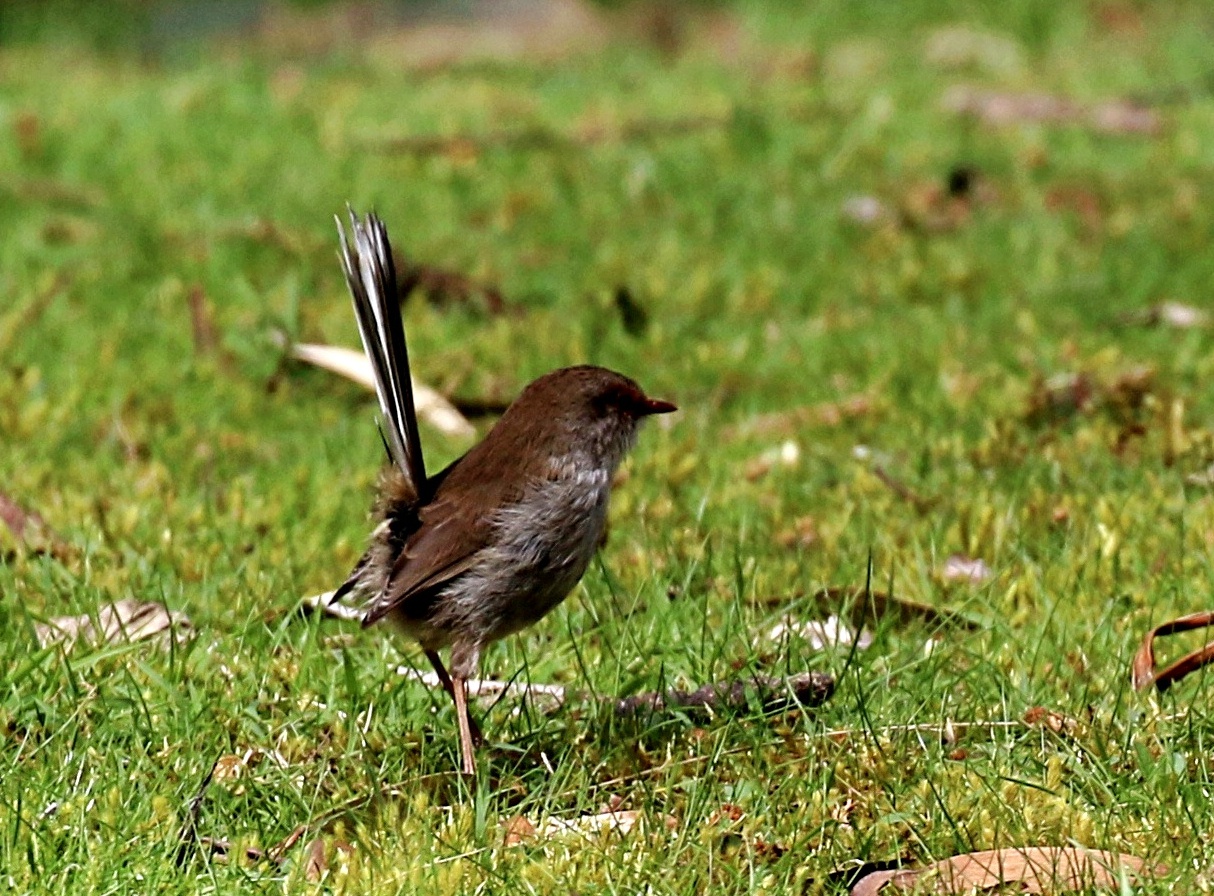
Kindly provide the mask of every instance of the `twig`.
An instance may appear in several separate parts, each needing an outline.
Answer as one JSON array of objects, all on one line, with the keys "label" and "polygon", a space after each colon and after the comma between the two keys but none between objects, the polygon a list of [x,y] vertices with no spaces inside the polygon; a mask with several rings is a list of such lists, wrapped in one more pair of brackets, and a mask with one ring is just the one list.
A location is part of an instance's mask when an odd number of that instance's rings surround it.
[{"label": "twig", "polygon": [[217,756],[202,780],[195,794],[189,802],[186,817],[179,834],[179,844],[176,857],[176,864],[178,868],[183,867],[192,855],[199,842],[197,826],[204,797],[212,782],[220,757]]},{"label": "twig", "polygon": [[874,465],[871,469],[875,476],[898,496],[911,503],[919,513],[924,513],[931,509],[938,503],[939,499],[934,497],[927,497],[923,496],[892,476],[880,465]]},{"label": "twig", "polygon": [[729,122],[730,116],[699,115],[664,119],[641,119],[628,122],[618,127],[600,126],[588,127],[579,132],[562,132],[542,127],[488,131],[477,134],[445,136],[435,135],[412,136],[367,143],[367,147],[385,153],[424,156],[452,153],[476,153],[491,149],[540,150],[586,147],[613,140],[624,141],[666,136],[680,136],[704,130],[722,127]]},{"label": "twig", "polygon": [[[757,675],[731,681],[707,684],[693,691],[673,689],[662,692],[649,692],[622,698],[598,697],[613,702],[616,713],[622,716],[634,715],[642,711],[659,712],[669,709],[680,709],[696,714],[744,710],[757,701],[766,715],[799,706],[819,706],[833,694],[834,679],[822,673],[806,672],[785,678]],[[505,697],[538,699],[544,712],[556,711],[568,702],[597,699],[581,692],[571,692],[559,685],[535,683],[525,684],[487,680],[470,680],[467,684],[469,696],[482,701],[497,700]],[[399,666],[397,672],[435,687],[442,685],[433,672],[421,672],[407,666]]]}]

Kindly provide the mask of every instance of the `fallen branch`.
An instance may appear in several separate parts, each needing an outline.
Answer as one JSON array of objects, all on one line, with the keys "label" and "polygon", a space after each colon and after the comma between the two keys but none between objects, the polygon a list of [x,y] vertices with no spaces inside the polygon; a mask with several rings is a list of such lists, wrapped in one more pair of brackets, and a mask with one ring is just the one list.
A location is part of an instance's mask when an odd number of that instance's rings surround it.
[{"label": "fallen branch", "polygon": [[[650,692],[623,698],[598,697],[602,700],[612,700],[617,715],[628,716],[644,712],[660,712],[670,709],[684,710],[694,715],[742,711],[757,703],[765,714],[772,714],[802,706],[811,707],[823,704],[834,692],[834,678],[823,673],[807,672],[785,678],[757,675],[736,680],[709,684],[692,691],[673,689],[662,692]],[[560,685],[533,683],[529,684],[488,680],[470,680],[467,684],[468,696],[483,703],[505,698],[533,700],[542,712],[554,712],[569,702],[596,699],[582,692],[572,692]],[[440,687],[441,683],[435,673],[419,671],[407,666],[399,666],[397,672],[434,687]]]}]

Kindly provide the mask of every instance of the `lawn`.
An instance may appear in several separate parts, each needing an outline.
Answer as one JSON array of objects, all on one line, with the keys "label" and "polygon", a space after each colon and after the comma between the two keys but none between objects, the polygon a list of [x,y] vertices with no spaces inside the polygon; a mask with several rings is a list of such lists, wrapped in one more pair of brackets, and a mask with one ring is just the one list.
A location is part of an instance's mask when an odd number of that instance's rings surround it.
[{"label": "lawn", "polygon": [[[85,4],[14,4],[0,52],[0,502],[0,852],[0,886],[14,893],[382,892],[845,893],[865,862],[919,867],[970,850],[1037,845],[1112,850],[1166,866],[1142,892],[1205,892],[1214,887],[1210,680],[1199,673],[1163,693],[1130,688],[1130,659],[1152,625],[1213,604],[1214,256],[1214,21],[1203,3],[830,3],[574,10],[564,31],[457,23],[411,31],[392,21],[304,6],[258,37],[172,36],[173,21],[136,22],[136,35],[97,34]],[[381,448],[373,396],[353,383],[286,358],[282,339],[357,346],[332,220],[346,205],[379,212],[406,258],[498,291],[439,287],[410,296],[404,312],[415,375],[465,406],[501,406],[541,372],[580,362],[617,368],[681,409],[644,430],[614,492],[609,540],[574,595],[537,626],[492,648],[481,662],[485,678],[565,685],[578,694],[559,712],[515,695],[478,710],[489,739],[475,781],[453,775],[459,747],[448,698],[398,671],[425,658],[391,631],[296,613],[301,598],[339,585],[364,547]],[[618,716],[606,698],[811,670],[835,677],[835,694],[818,708]],[[162,603],[192,621],[192,638],[40,646],[35,625],[129,598]],[[866,620],[871,646],[818,648],[799,627],[852,606],[843,591],[884,594]],[[436,471],[471,445],[424,426],[427,466]],[[588,831],[590,815],[638,812],[632,831]]]}]

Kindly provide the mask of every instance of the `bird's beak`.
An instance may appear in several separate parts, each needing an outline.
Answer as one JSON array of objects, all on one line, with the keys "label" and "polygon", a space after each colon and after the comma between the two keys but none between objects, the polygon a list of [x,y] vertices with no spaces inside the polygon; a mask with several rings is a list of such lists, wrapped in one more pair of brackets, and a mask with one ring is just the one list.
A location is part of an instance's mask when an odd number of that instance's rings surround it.
[{"label": "bird's beak", "polygon": [[638,416],[644,416],[669,413],[678,410],[676,405],[667,401],[656,399],[646,398],[638,410]]}]

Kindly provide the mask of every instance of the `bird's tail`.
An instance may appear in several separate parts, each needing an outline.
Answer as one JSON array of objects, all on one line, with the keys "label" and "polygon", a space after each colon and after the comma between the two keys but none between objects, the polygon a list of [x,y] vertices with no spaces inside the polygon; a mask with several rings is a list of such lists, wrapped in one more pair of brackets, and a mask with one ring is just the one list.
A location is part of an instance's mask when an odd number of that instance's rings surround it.
[{"label": "bird's tail", "polygon": [[373,212],[361,222],[352,210],[348,210],[352,233],[352,242],[338,217],[337,222],[341,243],[340,257],[352,299],[362,343],[373,370],[379,402],[383,416],[384,440],[391,459],[404,476],[415,495],[420,495],[425,481],[425,469],[422,455],[395,269],[386,227]]}]

